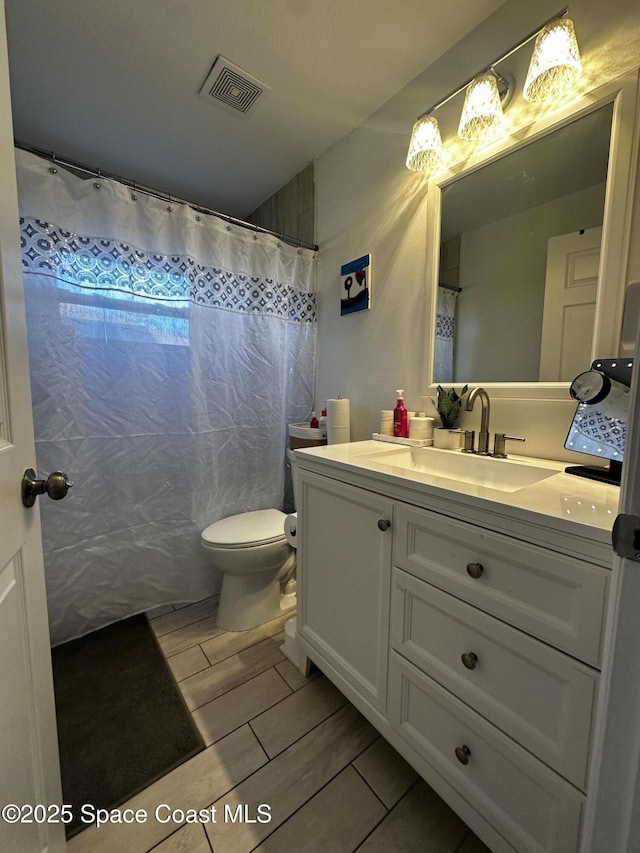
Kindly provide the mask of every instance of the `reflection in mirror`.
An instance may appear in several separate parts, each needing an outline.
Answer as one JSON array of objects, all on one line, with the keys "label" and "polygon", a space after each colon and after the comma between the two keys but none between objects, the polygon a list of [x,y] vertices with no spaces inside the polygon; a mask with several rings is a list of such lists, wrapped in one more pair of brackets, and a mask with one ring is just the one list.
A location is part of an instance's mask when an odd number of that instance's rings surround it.
[{"label": "reflection in mirror", "polygon": [[608,104],[442,187],[441,204],[441,245],[434,382],[550,382],[569,381],[590,363],[613,106]]}]

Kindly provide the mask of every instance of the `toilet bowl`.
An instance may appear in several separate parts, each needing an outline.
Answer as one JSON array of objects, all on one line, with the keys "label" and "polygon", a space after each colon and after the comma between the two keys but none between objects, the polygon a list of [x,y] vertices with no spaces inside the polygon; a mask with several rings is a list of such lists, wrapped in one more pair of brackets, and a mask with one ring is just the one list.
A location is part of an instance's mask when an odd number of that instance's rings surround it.
[{"label": "toilet bowl", "polygon": [[[296,605],[295,582],[296,552],[287,540],[284,523],[287,515],[275,508],[242,513],[222,519],[208,526],[201,534],[201,543],[214,566],[223,573],[223,577],[217,619],[218,626],[229,631],[248,630],[294,610]],[[295,502],[297,486],[294,451],[287,450],[287,460],[291,470]]]},{"label": "toilet bowl", "polygon": [[223,572],[223,578],[217,620],[219,627],[232,631],[248,630],[295,609],[295,595],[284,593],[284,588],[295,568],[295,551],[286,540],[284,529],[285,513],[275,509],[248,512],[225,518],[208,526],[201,534],[201,543],[215,567]]}]

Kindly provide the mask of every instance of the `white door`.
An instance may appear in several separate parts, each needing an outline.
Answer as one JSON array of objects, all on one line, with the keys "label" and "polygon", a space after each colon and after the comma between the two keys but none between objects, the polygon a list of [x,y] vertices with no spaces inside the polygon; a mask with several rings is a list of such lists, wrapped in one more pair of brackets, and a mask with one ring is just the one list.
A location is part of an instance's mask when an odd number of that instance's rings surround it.
[{"label": "white door", "polygon": [[602,227],[597,227],[550,238],[548,243],[539,380],[545,382],[569,381],[590,366],[599,268]]},{"label": "white door", "polygon": [[[0,850],[15,853],[57,852],[65,849],[63,823],[41,822],[44,817],[55,818],[61,794],[43,565],[38,508],[24,509],[19,490],[24,469],[35,467],[35,460],[22,285],[12,130],[5,32],[4,3],[0,0],[0,409],[0,696],[0,808],[6,808],[0,817]],[[52,806],[48,814],[27,808],[18,813],[23,822],[14,822],[16,814],[11,805],[20,806]]]},{"label": "white door", "polygon": [[[618,853],[638,853],[640,849],[640,563],[614,555],[609,606],[609,626],[604,645],[601,689],[594,741],[595,746],[589,782],[589,797],[586,811],[581,853],[601,853],[607,851]],[[640,517],[640,338],[636,343],[631,395],[631,422],[625,449],[619,513]],[[632,544],[640,557],[640,534]]]}]

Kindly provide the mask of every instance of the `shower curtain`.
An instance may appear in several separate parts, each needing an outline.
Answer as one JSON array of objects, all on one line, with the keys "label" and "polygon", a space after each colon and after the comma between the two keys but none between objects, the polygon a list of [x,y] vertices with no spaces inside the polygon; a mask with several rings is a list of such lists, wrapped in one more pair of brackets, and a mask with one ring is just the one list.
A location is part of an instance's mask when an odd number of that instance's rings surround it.
[{"label": "shower curtain", "polygon": [[38,474],[61,469],[75,482],[62,504],[40,498],[51,636],[53,645],[162,604],[195,601],[218,591],[221,579],[200,548],[201,529],[224,516],[283,505],[287,424],[307,419],[312,403],[315,345],[314,254],[176,203],[167,203],[102,178],[81,179],[37,156],[16,151],[23,262]]},{"label": "shower curtain", "polygon": [[458,292],[439,286],[437,295],[435,352],[434,365],[434,381],[440,384],[454,382],[454,355],[455,333],[455,314]]}]

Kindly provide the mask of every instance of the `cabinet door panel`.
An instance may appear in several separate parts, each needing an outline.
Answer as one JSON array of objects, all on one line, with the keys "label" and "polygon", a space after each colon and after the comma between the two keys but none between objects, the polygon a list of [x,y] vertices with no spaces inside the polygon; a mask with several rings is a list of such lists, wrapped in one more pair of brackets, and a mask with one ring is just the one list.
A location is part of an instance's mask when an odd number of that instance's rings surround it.
[{"label": "cabinet door panel", "polygon": [[392,651],[390,659],[390,713],[392,725],[434,770],[444,776],[519,853],[576,853],[584,795],[528,753],[439,685]]},{"label": "cabinet door panel", "polygon": [[424,582],[396,568],[392,593],[393,611],[391,643],[396,650],[576,785],[585,788],[594,703],[598,679],[597,671]]},{"label": "cabinet door panel", "polygon": [[322,477],[302,472],[299,481],[303,523],[301,527],[298,554],[298,582],[300,586],[298,631],[328,662],[380,711],[385,712],[387,672],[393,503],[384,497]]},{"label": "cabinet door panel", "polygon": [[[395,565],[473,604],[594,666],[599,666],[609,571],[573,558],[425,510],[398,503],[394,551]],[[467,566],[482,566],[480,578],[472,578]]]}]

